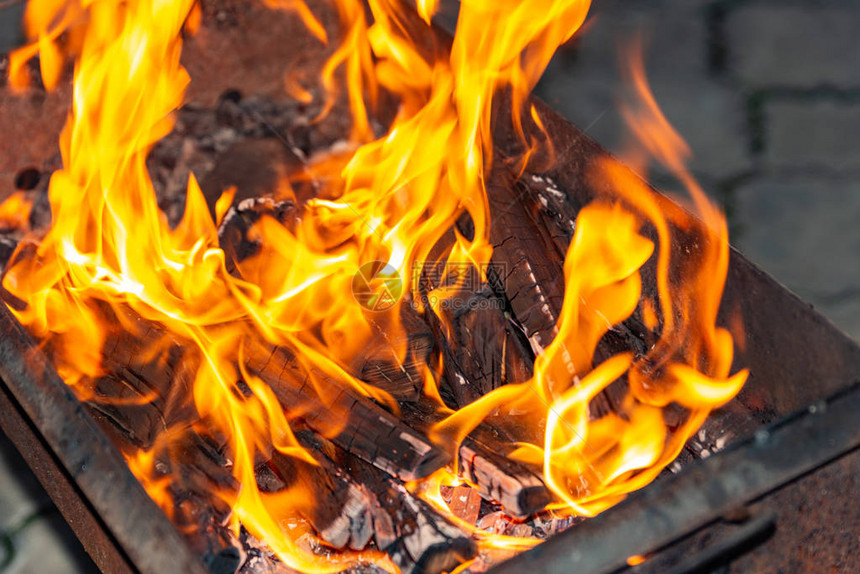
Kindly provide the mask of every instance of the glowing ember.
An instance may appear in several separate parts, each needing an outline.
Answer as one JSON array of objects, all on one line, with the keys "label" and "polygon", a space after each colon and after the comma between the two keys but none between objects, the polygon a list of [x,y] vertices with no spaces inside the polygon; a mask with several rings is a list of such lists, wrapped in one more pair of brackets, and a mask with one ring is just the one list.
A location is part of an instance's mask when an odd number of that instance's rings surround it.
[{"label": "glowing ember", "polygon": [[[258,490],[254,461],[275,451],[314,466],[318,463],[293,434],[295,421],[308,414],[309,404],[285,404],[249,364],[261,345],[280,347],[295,355],[322,407],[334,409],[342,388],[399,412],[398,400],[354,371],[354,365],[382,331],[387,341],[408,341],[401,312],[404,305],[442,317],[442,304],[457,292],[456,279],[425,293],[411,272],[429,262],[446,265],[450,277],[468,267],[482,275],[493,252],[489,239],[490,213],[485,181],[493,162],[493,96],[505,89],[511,94],[513,125],[526,150],[518,165],[524,171],[530,157],[552,152],[524,136],[522,112],[543,131],[540,116],[526,99],[552,55],[582,24],[590,3],[582,0],[464,1],[451,50],[429,50],[412,36],[406,5],[398,0],[368,0],[372,24],[359,0],[336,1],[343,32],[337,44],[302,0],[264,0],[269,7],[294,11],[315,37],[331,44],[332,55],[320,73],[327,115],[340,97],[348,102],[352,117],[349,151],[316,160],[308,169],[328,186],[301,207],[301,216],[290,226],[265,215],[250,230],[262,248],[228,272],[215,225],[195,179],[189,179],[185,215],[174,230],[158,207],[145,162],[151,147],[173,128],[172,112],[181,106],[189,78],[179,61],[183,34],[195,31],[202,16],[193,0],[167,2],[31,0],[25,28],[35,42],[12,55],[9,72],[14,86],[25,87],[26,61],[38,52],[45,86],[57,85],[67,56],[75,59],[73,109],[60,140],[64,167],[51,178],[49,193],[54,225],[35,251],[18,254],[2,285],[27,305],[15,315],[50,348],[59,372],[82,399],[94,399],[94,382],[104,371],[102,347],[119,332],[143,330],[129,315],[163,326],[166,334],[144,351],[156,362],[178,341],[186,350],[195,417],[163,430],[151,450],[126,453],[131,468],[159,504],[171,513],[170,478],[155,472],[155,451],[168,451],[189,429],[224,437],[238,487],[211,492],[232,506],[231,524],[264,541],[289,567],[304,571],[337,571],[359,561],[372,561],[391,571],[397,568],[379,552],[342,550],[318,557],[297,541],[301,530],[287,525],[308,507],[308,493],[295,486],[274,494]],[[459,443],[487,417],[515,412],[520,429],[509,458],[539,468],[554,497],[548,508],[556,516],[597,514],[648,483],[674,459],[711,410],[732,399],[746,380],[746,370],[730,376],[734,340],[715,322],[729,260],[725,220],[683,168],[685,146],[660,113],[646,85],[640,63],[632,61],[633,81],[640,93],[640,108],[627,110],[628,121],[651,155],[671,168],[690,191],[699,221],[671,210],[622,165],[605,159],[592,174],[613,190],[581,210],[564,264],[565,294],[555,338],[537,356],[532,380],[501,386],[456,411],[444,404],[438,383],[442,356],[431,356],[420,370],[422,395],[437,411],[429,438],[452,455],[456,464],[407,485],[489,549],[520,551],[538,540],[488,533],[454,516],[439,489],[463,483],[456,460]],[[595,348],[609,329],[629,318],[639,306],[656,343],[642,356],[621,352],[595,365]],[[373,135],[372,110],[382,89],[399,100],[398,112],[382,138]],[[677,230],[696,235],[703,247],[695,262],[680,265],[671,247]],[[594,417],[590,402],[613,384],[626,389],[616,412]],[[642,268],[655,264],[656,295],[642,299]],[[304,101],[314,96],[294,78],[286,77],[286,92]],[[24,213],[18,198],[0,206],[0,219]],[[663,419],[670,404],[687,415],[671,429]],[[234,199],[228,190],[214,208],[219,224]],[[474,230],[470,237],[449,231],[466,214]],[[420,18],[428,24],[438,2],[418,1]],[[405,364],[409,346],[393,342],[395,355]]]}]

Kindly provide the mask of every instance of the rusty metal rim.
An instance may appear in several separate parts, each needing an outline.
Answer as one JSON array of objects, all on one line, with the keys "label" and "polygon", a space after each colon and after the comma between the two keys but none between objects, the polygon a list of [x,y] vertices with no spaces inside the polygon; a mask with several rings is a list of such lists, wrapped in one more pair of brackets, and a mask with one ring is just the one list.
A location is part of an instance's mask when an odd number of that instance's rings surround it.
[{"label": "rusty metal rim", "polygon": [[860,384],[856,383],[825,401],[821,401],[771,426],[711,457],[701,461],[638,492],[614,508],[492,569],[493,574],[519,573],[531,570],[554,574],[577,572],[581,574],[606,574],[625,569],[630,556],[651,554],[716,521],[734,509],[756,500],[839,457],[860,447]]},{"label": "rusty metal rim", "polygon": [[150,498],[129,469],[125,460],[61,379],[52,365],[4,304],[0,304],[0,387],[0,411],[3,415],[3,427],[30,465],[98,566],[105,572],[139,571],[144,574],[204,574],[206,569],[164,514]]}]

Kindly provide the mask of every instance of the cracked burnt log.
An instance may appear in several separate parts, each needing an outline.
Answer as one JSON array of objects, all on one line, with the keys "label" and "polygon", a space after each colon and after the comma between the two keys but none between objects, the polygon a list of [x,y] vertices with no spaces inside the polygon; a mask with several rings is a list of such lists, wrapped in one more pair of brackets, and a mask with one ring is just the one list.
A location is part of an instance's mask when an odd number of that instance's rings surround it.
[{"label": "cracked burnt log", "polygon": [[[563,261],[575,229],[577,214],[584,205],[600,197],[618,200],[605,178],[594,178],[596,167],[610,156],[588,137],[576,130],[541,101],[534,100],[533,104],[546,131],[524,114],[523,119],[527,138],[547,143],[543,154],[535,154],[522,177],[515,178],[500,161],[495,167],[487,187],[492,209],[496,204],[510,205],[509,197],[514,192],[523,209],[515,213],[522,217],[519,229],[530,236],[529,244],[545,246],[542,251],[513,250],[513,258],[509,257],[508,239],[502,238],[501,249],[497,247],[494,257],[508,265],[506,279],[493,284],[509,296],[516,319],[521,321],[532,342],[550,332],[544,327],[560,313],[561,300],[558,281],[532,286],[528,281],[541,275],[530,271],[552,268],[563,281]],[[688,441],[686,448],[694,457],[701,458],[722,449],[731,439],[752,433],[763,421],[740,401],[733,400],[711,413],[697,434]],[[645,325],[641,305],[628,319],[611,327],[598,344],[594,358],[596,364],[619,352],[633,351],[637,358],[644,357],[655,342],[661,326],[651,329]],[[674,226],[674,221],[689,221],[689,215],[679,206],[655,191],[654,195],[676,236],[671,247],[674,259],[690,262],[696,259],[689,254],[700,250],[695,233],[682,232]],[[508,120],[499,115],[494,126],[494,139],[500,157],[517,157],[523,149]],[[593,417],[616,411],[627,385],[615,383],[591,401]],[[654,260],[643,266],[643,297],[655,298]],[[510,94],[499,94],[500,109],[510,109]],[[642,231],[657,243],[654,231],[646,226]],[[547,153],[553,159],[548,166],[546,161]],[[530,296],[524,300],[519,296],[523,292]],[[502,210],[503,215],[510,216],[512,212]]]},{"label": "cracked burnt log", "polygon": [[278,200],[265,196],[247,198],[228,208],[223,217],[218,228],[219,245],[225,254],[225,266],[228,272],[237,277],[241,277],[239,265],[247,259],[259,253],[262,246],[259,238],[255,238],[249,233],[255,224],[265,217],[271,217],[289,229],[294,229],[300,217],[300,210],[293,200]]},{"label": "cracked burnt log", "polygon": [[[289,350],[249,339],[245,346],[246,368],[270,387],[288,413],[297,413],[300,419],[317,433],[333,437],[333,442],[347,451],[404,480],[413,480],[427,476],[448,462],[448,456],[419,433],[351,386],[319,372],[309,373]],[[170,359],[173,347],[183,348],[183,344],[157,324],[146,321],[129,311],[121,320],[126,332],[110,339],[103,350],[105,367],[124,380],[136,380],[139,393],[153,400],[176,405],[175,411],[163,407],[155,420],[148,414],[150,425],[155,424],[157,428],[170,428],[174,421],[194,420],[193,412],[184,411],[191,408],[189,374],[194,372],[199,359],[184,350],[179,374],[173,366]],[[162,349],[162,354],[154,358],[151,349]],[[183,400],[171,399],[173,392]]]},{"label": "cracked burnt log", "polygon": [[551,235],[535,221],[535,211],[528,208],[528,195],[515,185],[515,180],[504,167],[493,169],[486,183],[492,221],[490,229],[490,241],[494,248],[489,271],[491,284],[496,291],[506,297],[517,320],[523,327],[534,354],[539,354],[553,339],[557,332],[556,326],[564,296],[563,254],[559,258]]},{"label": "cracked burnt log", "polygon": [[404,574],[429,574],[449,571],[477,554],[477,546],[470,536],[441,515],[427,503],[408,491],[405,486],[377,468],[321,439],[319,447],[352,477],[363,486],[371,500],[375,546],[387,553]]},{"label": "cracked burnt log", "polygon": [[152,455],[151,464],[137,467],[137,473],[143,472],[152,483],[167,481],[164,491],[170,498],[169,517],[184,534],[190,546],[214,572],[236,572],[246,557],[241,544],[224,525],[230,513],[230,506],[212,493],[238,490],[238,485],[224,455],[224,446],[208,436],[202,436],[191,427],[199,420],[188,400],[190,373],[185,366],[191,360],[179,345],[170,345],[155,353],[147,353],[133,334],[121,331],[106,340],[103,364],[106,373],[93,381],[89,389],[92,396],[83,404],[105,433],[131,462],[144,452]]},{"label": "cracked burnt log", "polygon": [[524,341],[523,333],[505,311],[506,301],[498,296],[485,284],[476,291],[465,289],[440,306],[441,317],[433,315],[436,338],[444,358],[444,375],[442,395],[450,405],[457,409],[465,407],[487,393],[505,384],[525,382],[531,378],[533,370],[533,356]]},{"label": "cracked burnt log", "polygon": [[[512,298],[526,276],[530,277],[528,270],[534,266],[528,261],[539,259],[538,268],[552,267],[562,276],[564,257],[575,230],[575,220],[578,209],[574,203],[549,176],[526,174],[513,185],[509,182],[488,189],[488,193],[509,197],[508,189],[518,190],[519,201],[529,211],[528,225],[521,226],[521,233],[531,233],[533,242],[543,241],[546,247],[541,254],[521,252],[525,262],[506,269],[508,274],[503,286]],[[731,401],[715,411],[706,419],[701,428],[688,442],[686,448],[695,458],[702,458],[723,448],[731,438],[753,432],[761,423],[738,401]],[[595,349],[594,364],[599,363],[619,352],[633,351],[638,358],[644,357],[655,342],[660,328],[650,330],[643,321],[641,305],[628,319],[610,328]],[[592,415],[598,416],[617,411],[626,393],[626,382],[618,381],[592,400]],[[559,313],[561,302],[557,297],[545,297],[546,305],[541,315],[547,321]],[[653,263],[648,263],[643,270],[643,282],[653,284]],[[534,316],[536,306],[532,305],[527,309],[525,329]],[[513,309],[522,308],[523,302],[514,298],[511,302]],[[556,289],[556,284],[544,284],[544,289]],[[498,257],[505,257],[506,251],[497,249]],[[513,288],[507,284],[512,278],[516,278]]]},{"label": "cracked burnt log", "polygon": [[[458,474],[475,486],[482,497],[500,504],[508,515],[518,518],[523,518],[541,510],[553,499],[542,479],[540,468],[507,458],[516,448],[514,441],[503,427],[484,420],[461,441],[458,450]],[[416,429],[428,431],[443,418],[429,403],[421,402],[402,406],[402,419]]]},{"label": "cracked burnt log", "polygon": [[301,497],[297,500],[299,511],[315,528],[323,540],[337,548],[363,549],[372,541],[377,548],[387,553],[404,573],[436,573],[450,570],[476,554],[477,549],[470,536],[458,528],[429,505],[412,494],[398,481],[375,467],[351,455],[331,442],[307,430],[297,430],[296,439],[316,461],[316,465],[275,452],[271,460],[257,468],[258,479],[274,470],[276,477],[266,479],[268,492],[298,485],[315,493],[328,493],[323,497],[311,497],[303,509]]},{"label": "cracked burnt log", "polygon": [[[508,303],[489,289],[473,266],[444,268],[439,256],[454,242],[453,230],[437,244],[429,259],[438,263],[424,265],[420,278],[420,287],[426,312],[425,317],[439,346],[444,370],[439,384],[440,396],[453,408],[462,408],[491,390],[510,382],[525,382],[532,376],[533,358],[516,325],[510,320],[507,310]],[[482,497],[500,503],[510,515],[522,518],[540,510],[552,499],[541,477],[541,470],[506,458],[515,449],[513,435],[504,428],[485,421],[464,438],[458,449],[458,473],[477,487]],[[422,401],[401,406],[402,417],[410,426],[426,432],[444,417],[432,406]],[[446,299],[431,302],[437,288],[452,285],[460,285],[456,293],[446,292]],[[466,228],[464,233],[467,237],[472,233]]]},{"label": "cracked burnt log", "polygon": [[405,303],[400,306],[399,316],[402,328],[395,331],[402,334],[392,336],[384,325],[373,325],[377,330],[377,336],[357,360],[353,368],[360,378],[387,392],[400,402],[416,402],[422,396],[428,361],[435,343],[434,335],[431,329],[411,305]]},{"label": "cracked burnt log", "polygon": [[[470,264],[442,264],[443,254],[455,242],[454,231],[450,229],[435,246],[422,270],[419,279],[419,289],[426,312],[424,314],[442,357],[443,376],[440,382],[440,394],[448,406],[458,409],[468,405],[488,392],[510,382],[523,382],[531,378],[534,358],[525,340],[522,328],[511,320],[509,302],[486,284],[480,272]],[[470,219],[464,214],[457,223],[458,231],[471,240],[474,233]],[[434,291],[442,288],[444,293]],[[492,273],[485,269],[487,276]]]},{"label": "cracked burnt log", "polygon": [[524,343],[522,333],[506,314],[504,309],[505,301],[494,294],[488,286],[484,286],[479,291],[467,294],[465,307],[452,309],[448,318],[452,331],[452,340],[445,340],[453,366],[458,372],[452,372],[453,380],[449,379],[448,384],[457,388],[457,406],[461,408],[487,393],[508,383],[521,383],[529,380],[533,372],[533,356]]},{"label": "cracked burnt log", "polygon": [[[296,432],[296,439],[316,461],[316,465],[274,450],[269,461],[259,466],[256,472],[258,483],[262,490],[274,492],[287,488],[298,489],[293,498],[299,513],[308,521],[323,540],[334,548],[342,549],[348,547],[354,550],[363,550],[373,537],[373,523],[371,515],[371,500],[362,486],[358,484],[320,450],[319,442],[309,430]],[[268,481],[260,479],[268,472],[277,475]]]},{"label": "cracked burnt log", "polygon": [[[317,462],[317,466],[273,451],[270,461],[257,467],[257,480],[262,490],[272,492],[298,483],[306,492],[310,504],[298,510],[325,542],[336,548],[364,549],[372,538],[379,548],[389,553],[404,572],[442,572],[473,556],[476,550],[472,540],[428,505],[410,494],[396,479],[347,451],[356,445],[337,446],[339,435],[331,443],[308,430],[299,430],[296,437]],[[158,390],[171,387],[186,388],[186,384],[171,366],[171,359],[160,356],[139,365],[145,345],[162,335],[157,325],[147,325],[146,330],[136,336],[124,331],[106,350],[111,357],[105,362],[118,372],[97,380],[96,393],[111,394],[111,403],[89,405],[106,430],[121,444],[146,449],[157,443],[156,429],[165,429],[186,417],[173,406],[184,402],[156,399]],[[238,488],[222,453],[224,448],[188,429],[158,464],[158,476],[181,477],[170,487],[177,505],[175,516],[179,524],[192,526],[196,533],[190,544],[206,559],[239,567],[245,553],[241,546],[221,525],[230,510],[211,496],[212,491]],[[272,384],[281,388],[288,377]],[[388,426],[377,419],[375,423],[383,430]],[[272,356],[284,357],[276,348]],[[421,436],[404,426],[415,437]],[[262,373],[273,372],[263,367]]]},{"label": "cracked burnt log", "polygon": [[323,436],[330,436],[335,444],[352,454],[405,481],[423,478],[447,464],[450,457],[421,434],[345,382],[335,380],[320,372],[307,372],[291,352],[284,348],[249,341],[246,368],[271,387],[276,397],[288,412],[299,414],[299,418],[309,427]]},{"label": "cracked burnt log", "polygon": [[190,545],[213,571],[224,572],[235,572],[245,560],[246,554],[242,544],[225,525],[231,510],[227,503],[212,493],[218,492],[237,491],[239,486],[229,469],[223,450],[211,438],[202,436],[189,429],[179,439],[172,442],[170,449],[163,452],[156,460],[154,471],[160,470],[164,472],[163,478],[170,477],[170,487],[172,511],[169,515],[180,531],[189,533],[188,538]]},{"label": "cracked burnt log", "polygon": [[[474,544],[469,537],[441,516],[427,504],[408,493],[398,481],[338,446],[322,439],[309,430],[299,430],[296,437],[317,462],[316,466],[274,451],[265,469],[258,466],[256,475],[262,490],[273,491],[298,484],[306,493],[307,505],[298,509],[324,541],[336,548],[364,549],[373,538],[379,548],[388,552],[404,572],[441,572],[475,555]],[[91,404],[95,414],[116,441],[142,448],[151,447],[157,439],[152,428],[164,429],[188,414],[172,411],[170,405],[183,403],[155,398],[158,390],[170,387],[186,388],[181,375],[176,376],[170,360],[161,357],[138,366],[136,357],[146,356],[141,347],[132,345],[135,336],[125,332],[107,349],[111,357],[106,363],[121,373],[103,377],[97,383],[97,393],[111,393],[111,404]],[[210,493],[216,490],[238,488],[220,448],[189,430],[171,448],[170,452],[158,466],[164,476],[181,477],[170,487],[178,508],[175,517],[179,524],[191,526],[199,533],[191,542],[204,558],[222,563],[234,556],[238,562],[243,554],[242,548],[221,525],[230,510],[225,506],[216,504]],[[152,333],[135,338],[152,341]],[[277,479],[266,478],[267,468]],[[347,465],[360,470],[347,472]]]},{"label": "cracked burnt log", "polygon": [[[230,512],[229,506],[211,493],[238,489],[238,485],[219,446],[211,439],[198,434],[184,423],[181,428],[172,427],[169,447],[156,449],[159,432],[166,432],[166,421],[176,422],[175,413],[171,402],[155,399],[150,385],[135,376],[110,374],[96,380],[94,388],[96,395],[84,404],[97,423],[119,449],[133,460],[139,453],[152,452],[154,457],[151,467],[140,467],[136,472],[145,472],[153,484],[168,479],[164,492],[170,499],[170,518],[185,535],[189,545],[207,564],[218,565],[218,571],[233,572],[242,564],[244,553],[242,546],[223,525]],[[102,393],[111,398],[106,402],[99,402]]]},{"label": "cracked burnt log", "polygon": [[[374,325],[377,332],[375,338],[350,368],[362,379],[387,392],[399,401],[414,401],[419,399],[423,386],[423,371],[434,343],[433,333],[411,306],[404,304],[401,309],[402,334],[394,337],[384,325]],[[249,232],[262,217],[271,217],[292,231],[298,223],[301,209],[291,200],[278,200],[265,196],[245,199],[228,208],[218,228],[219,244],[224,252],[227,271],[236,276],[241,276],[241,263],[260,252],[262,246],[259,239]]]}]

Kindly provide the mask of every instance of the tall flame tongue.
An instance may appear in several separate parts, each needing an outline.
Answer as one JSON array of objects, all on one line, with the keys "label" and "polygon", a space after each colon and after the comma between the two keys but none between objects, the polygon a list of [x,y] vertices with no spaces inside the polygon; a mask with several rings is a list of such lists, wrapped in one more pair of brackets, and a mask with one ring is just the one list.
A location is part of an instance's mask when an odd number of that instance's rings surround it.
[{"label": "tall flame tongue", "polygon": [[[329,96],[322,113],[330,112],[343,76],[353,120],[350,157],[332,158],[310,167],[331,182],[324,199],[309,200],[294,230],[264,216],[255,229],[264,245],[260,254],[240,265],[241,278],[227,273],[214,224],[195,179],[189,180],[185,217],[173,230],[158,208],[144,161],[149,151],[173,126],[171,113],[181,105],[189,77],[179,62],[182,31],[196,27],[201,15],[193,0],[64,2],[34,0],[28,4],[27,30],[35,42],[12,56],[13,84],[24,87],[24,62],[38,51],[46,85],[56,85],[65,55],[57,39],[66,31],[65,49],[76,56],[73,109],[60,140],[64,166],[49,182],[54,225],[35,252],[21,252],[4,278],[4,288],[27,304],[16,317],[50,346],[60,373],[82,398],[92,398],[92,381],[102,373],[101,350],[106,339],[123,329],[136,331],[127,310],[162,326],[192,353],[194,406],[207,427],[227,439],[240,491],[217,493],[232,504],[234,521],[265,541],[291,567],[306,571],[337,570],[360,555],[344,552],[322,560],[298,547],[283,524],[305,500],[295,491],[272,496],[256,490],[254,455],[276,449],[314,464],[290,431],[291,412],[283,412],[271,389],[240,367],[248,341],[262,340],[292,349],[305,365],[396,409],[394,398],[351,375],[348,368],[382,325],[400,331],[397,306],[382,314],[371,314],[349,294],[354,276],[366,264],[388,263],[418,300],[410,271],[427,258],[458,217],[467,212],[476,228],[472,240],[459,235],[443,256],[447,263],[482,265],[490,260],[489,211],[483,180],[492,159],[491,117],[493,96],[499,89],[511,89],[515,124],[522,136],[519,112],[552,54],[583,23],[588,1],[464,1],[450,54],[430,57],[410,35],[400,0],[368,0],[374,24],[369,26],[358,0],[337,0],[345,33],[321,75]],[[513,407],[528,412],[543,441],[522,440],[512,457],[542,465],[557,510],[593,515],[650,481],[673,458],[711,409],[734,397],[747,373],[730,376],[732,337],[714,326],[728,259],[725,221],[683,169],[680,141],[660,114],[638,75],[644,108],[630,113],[638,135],[687,183],[704,225],[677,215],[668,221],[661,202],[622,166],[607,160],[594,175],[611,184],[613,192],[583,209],[565,262],[566,292],[557,337],[538,358],[531,382],[499,388],[456,413],[439,404],[447,416],[432,433],[443,443],[463,436],[490,412]],[[642,313],[658,342],[644,359],[623,352],[593,367],[594,348],[609,328],[627,319],[641,303],[641,268],[655,256],[658,292],[642,302]],[[399,112],[384,137],[373,140],[365,97],[373,99],[379,85],[400,98]],[[704,247],[695,265],[684,265],[680,280],[668,272],[678,257],[672,250],[674,229],[698,235]],[[170,507],[165,482],[154,475],[152,450],[129,454],[129,463],[157,501]],[[591,419],[588,402],[616,381],[629,389],[617,413]],[[318,39],[332,41],[301,0],[265,0],[268,5],[295,11]],[[671,431],[664,422],[664,407],[674,403],[687,409],[686,422]],[[167,429],[155,443],[161,449],[184,429]],[[419,1],[420,16],[428,22],[437,2]],[[311,94],[287,78],[287,91],[305,99]],[[439,400],[431,375],[424,389]],[[160,346],[146,352],[159,357]]]}]

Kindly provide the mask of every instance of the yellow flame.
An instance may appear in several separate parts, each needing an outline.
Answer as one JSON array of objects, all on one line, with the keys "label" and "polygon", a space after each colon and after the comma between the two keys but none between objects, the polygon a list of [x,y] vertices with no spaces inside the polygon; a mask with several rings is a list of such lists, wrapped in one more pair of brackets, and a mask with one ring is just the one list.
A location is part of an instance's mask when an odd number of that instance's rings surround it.
[{"label": "yellow flame", "polygon": [[[50,88],[60,81],[66,58],[75,57],[73,108],[60,140],[64,168],[54,174],[48,188],[54,224],[34,254],[19,258],[4,277],[3,287],[28,305],[15,314],[37,337],[50,343],[58,371],[82,398],[94,398],[93,381],[103,373],[101,348],[118,329],[137,333],[128,313],[159,325],[188,350],[192,399],[202,424],[226,438],[239,490],[212,493],[232,505],[232,527],[242,525],[267,544],[289,567],[305,571],[334,571],[364,558],[394,568],[379,556],[345,551],[324,559],[303,549],[284,523],[307,503],[307,495],[291,488],[272,496],[256,489],[253,460],[273,449],[313,464],[289,426],[306,405],[280,405],[272,389],[246,369],[246,355],[265,345],[282,345],[295,354],[325,404],[334,380],[397,411],[395,399],[356,377],[351,368],[378,331],[402,335],[398,306],[373,315],[350,294],[353,278],[364,265],[388,265],[402,279],[408,299],[429,314],[456,289],[440,285],[426,309],[413,270],[429,260],[484,269],[492,253],[484,175],[492,163],[493,98],[503,89],[511,93],[513,126],[527,150],[519,165],[521,172],[541,151],[554,155],[525,133],[522,112],[546,135],[539,113],[526,99],[556,48],[580,28],[590,4],[584,0],[477,0],[463,3],[451,51],[430,48],[420,39],[438,5],[434,0],[419,1],[419,31],[399,0],[368,0],[372,25],[358,0],[337,0],[341,35],[318,79],[325,93],[323,116],[343,97],[353,117],[349,150],[318,158],[306,169],[326,185],[318,197],[302,205],[302,217],[290,226],[264,216],[251,231],[263,248],[228,274],[214,222],[195,178],[189,178],[184,219],[172,230],[158,208],[144,160],[154,144],[173,129],[172,113],[182,104],[189,77],[179,60],[183,34],[200,26],[200,8],[192,1],[34,0],[27,5],[26,30],[32,43],[9,58],[13,86],[26,86],[26,61],[39,52],[44,84]],[[516,405],[533,425],[511,457],[541,467],[557,511],[594,515],[655,478],[712,409],[734,397],[746,378],[745,370],[730,376],[734,340],[715,323],[729,256],[725,220],[683,168],[684,145],[659,112],[640,72],[633,72],[642,107],[625,112],[648,151],[673,169],[690,190],[703,224],[675,213],[622,165],[607,159],[593,173],[614,190],[582,210],[564,265],[566,291],[556,339],[538,356],[532,381],[497,389],[457,412],[445,407],[436,384],[440,356],[423,367],[425,393],[446,417],[430,434],[451,451],[489,413]],[[658,343],[642,358],[625,352],[593,365],[595,348],[609,329],[632,316],[642,297],[641,268],[656,257],[657,293],[642,312]],[[129,465],[163,508],[170,507],[169,483],[154,472],[154,453],[182,434],[174,428],[161,434],[152,449],[128,454]],[[695,265],[682,266],[682,282],[668,274],[678,260],[672,249],[675,228],[697,235],[703,247]],[[397,114],[384,135],[375,137],[370,116],[381,88],[400,100]],[[295,12],[319,41],[330,41],[320,21],[301,0],[264,0],[268,6]],[[593,419],[590,401],[613,384],[628,387],[617,412]],[[450,515],[437,489],[458,479],[447,469],[422,482],[422,496]],[[487,548],[522,549],[535,541],[494,536],[460,523]],[[456,220],[467,213],[475,229],[471,240],[458,233],[440,256],[435,250]],[[663,408],[672,402],[688,410],[687,420],[671,432],[663,422]],[[219,223],[235,197],[228,189],[214,207]],[[288,79],[289,91],[306,100],[312,93]]]},{"label": "yellow flame", "polygon": [[0,230],[26,230],[28,227],[28,223],[33,201],[25,192],[18,191],[13,193],[0,204]]}]

